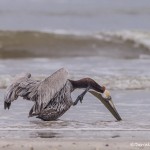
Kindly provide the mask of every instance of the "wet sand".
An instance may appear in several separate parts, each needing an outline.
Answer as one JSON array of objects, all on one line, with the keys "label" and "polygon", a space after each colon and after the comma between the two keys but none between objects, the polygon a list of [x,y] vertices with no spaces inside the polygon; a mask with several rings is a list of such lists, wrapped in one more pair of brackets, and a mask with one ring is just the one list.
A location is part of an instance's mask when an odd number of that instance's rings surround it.
[{"label": "wet sand", "polygon": [[[7,141],[5,140],[1,140],[0,143],[0,149],[3,150],[7,149],[8,150],[14,150],[18,149],[23,150],[40,150],[42,149],[47,150],[51,149],[52,150],[67,150],[65,149],[74,150],[84,150],[82,149],[91,150],[113,150],[111,149],[120,150],[118,149],[124,150],[128,149],[132,150],[141,149],[148,150],[150,147],[150,146],[147,146],[146,145],[146,144],[148,145],[148,141],[142,140],[133,140],[131,141],[127,139],[123,140],[117,139],[99,140],[76,140],[78,139],[72,140],[67,140],[49,139],[34,139],[30,140],[28,139],[20,140],[7,139]],[[145,143],[145,146],[143,146],[142,147],[142,143],[144,145]]]}]

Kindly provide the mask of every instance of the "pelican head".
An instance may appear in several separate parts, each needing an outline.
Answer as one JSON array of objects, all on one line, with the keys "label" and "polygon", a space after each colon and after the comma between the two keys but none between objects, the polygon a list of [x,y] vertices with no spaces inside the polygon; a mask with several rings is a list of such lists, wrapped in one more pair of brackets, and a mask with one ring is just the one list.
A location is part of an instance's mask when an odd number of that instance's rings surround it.
[{"label": "pelican head", "polygon": [[91,90],[89,92],[99,99],[111,113],[118,121],[121,121],[122,120],[113,103],[112,98],[109,91],[107,90],[106,89],[102,95],[101,93]]},{"label": "pelican head", "polygon": [[106,89],[102,95],[102,97],[106,99],[107,100],[111,99],[111,95],[109,91],[107,90]]}]

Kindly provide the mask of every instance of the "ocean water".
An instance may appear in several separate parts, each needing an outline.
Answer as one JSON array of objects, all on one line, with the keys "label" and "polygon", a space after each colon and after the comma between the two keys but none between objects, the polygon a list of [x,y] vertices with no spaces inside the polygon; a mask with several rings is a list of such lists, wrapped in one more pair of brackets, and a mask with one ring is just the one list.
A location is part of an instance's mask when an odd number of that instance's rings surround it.
[{"label": "ocean water", "polygon": [[[82,104],[79,103],[77,106],[72,106],[59,120],[55,121],[43,121],[39,119],[32,117],[33,118],[28,118],[29,111],[33,104],[33,102],[25,101],[20,98],[16,101],[12,103],[10,110],[4,110],[2,100],[0,103],[0,115],[1,119],[0,126],[0,138],[12,138],[10,137],[17,138],[57,138],[72,139],[77,137],[87,139],[104,138],[104,139],[116,137],[123,138],[127,137],[132,139],[137,138],[148,138],[150,129],[149,120],[150,115],[149,112],[149,108],[150,104],[149,99],[150,94],[149,91],[139,90],[128,90],[124,91],[120,90],[112,90],[111,92],[113,99],[115,105],[119,113],[123,120],[118,122],[110,113],[99,100],[98,100],[90,94],[87,94],[84,99]],[[75,100],[77,96],[82,91],[77,91],[72,94],[73,100]],[[5,90],[1,90],[1,97],[3,94]]]},{"label": "ocean water", "polygon": [[61,68],[64,67],[68,70],[70,74],[70,78],[75,80],[80,79],[85,77],[89,77],[94,79],[101,85],[105,85],[107,88],[112,90],[117,89],[125,90],[129,89],[133,90],[137,89],[148,90],[150,89],[150,69],[148,69],[150,65],[150,63],[149,59],[117,59],[97,57],[75,57],[71,58],[67,57],[69,58],[57,58],[53,59],[47,58],[48,59],[44,58],[16,59],[10,59],[0,60],[0,87],[2,88],[6,88],[9,84],[10,86],[11,81],[15,78],[16,74],[24,73],[28,72],[31,73],[33,78],[38,79],[43,79],[46,77],[51,75],[52,73]]},{"label": "ocean water", "polygon": [[[25,0],[0,0],[0,89],[0,95],[1,99],[0,104],[0,116],[1,120],[0,127],[0,138],[6,138],[10,137],[19,138],[31,137],[44,138],[76,138],[74,137],[90,138],[136,137],[140,136],[142,138],[149,133],[149,112],[150,68],[150,1],[148,0],[91,0]],[[85,77],[90,77],[96,80],[99,84],[104,85],[111,91],[113,99],[119,113],[124,120],[118,123],[104,107],[88,93],[83,104],[72,108],[63,116],[58,121],[50,122],[44,122],[34,118],[28,118],[28,113],[32,105],[32,102],[23,101],[21,98],[14,102],[10,111],[3,110],[3,96],[6,88],[15,77],[15,75],[24,72],[30,72],[35,79],[43,79],[62,67],[67,68],[70,73],[70,78],[75,80]],[[72,94],[74,99],[81,92],[78,91]]]},{"label": "ocean water", "polygon": [[6,30],[47,30],[51,31],[58,30],[76,31],[95,32],[105,30],[121,30],[128,29],[132,30],[139,29],[149,30],[150,26],[149,20],[150,8],[150,4],[149,0],[125,0],[127,1],[121,0],[82,0],[84,1],[76,0],[25,0],[27,1],[21,0],[14,0],[13,2],[10,0],[0,0],[0,20],[1,18],[0,28]]},{"label": "ocean water", "polygon": [[13,2],[10,0],[1,0],[0,3],[0,58],[10,58],[47,57],[51,58],[58,57],[77,57],[94,56],[114,58],[123,58],[127,59],[140,58],[149,58],[150,50],[150,25],[149,18],[150,2],[147,0],[132,0],[132,2],[128,0],[125,1],[121,0],[86,0],[81,1],[77,0],[43,0],[45,1],[37,0],[14,0]]}]

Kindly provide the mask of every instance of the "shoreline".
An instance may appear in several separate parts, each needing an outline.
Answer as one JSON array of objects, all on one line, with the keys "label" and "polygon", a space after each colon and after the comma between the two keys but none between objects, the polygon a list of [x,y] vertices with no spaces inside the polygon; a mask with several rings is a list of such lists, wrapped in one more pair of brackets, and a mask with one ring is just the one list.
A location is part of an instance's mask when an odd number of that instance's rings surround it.
[{"label": "shoreline", "polygon": [[14,150],[18,149],[23,150],[38,150],[42,149],[46,150],[50,149],[57,150],[67,150],[65,149],[74,150],[84,150],[82,149],[91,150],[100,150],[105,149],[109,150],[114,149],[128,149],[132,150],[139,149],[145,149],[143,150],[149,149],[149,141],[147,140],[136,140],[120,139],[116,138],[118,139],[103,139],[97,140],[99,139],[94,140],[86,139],[74,139],[76,140],[71,139],[67,140],[69,139],[32,139],[1,139],[0,142],[0,150],[6,149],[9,150]]}]

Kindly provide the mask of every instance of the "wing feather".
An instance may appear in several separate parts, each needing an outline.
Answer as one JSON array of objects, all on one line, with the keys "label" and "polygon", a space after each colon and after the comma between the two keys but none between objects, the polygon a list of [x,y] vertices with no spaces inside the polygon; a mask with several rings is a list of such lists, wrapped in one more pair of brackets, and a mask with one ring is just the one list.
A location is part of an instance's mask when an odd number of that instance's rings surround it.
[{"label": "wing feather", "polygon": [[31,77],[31,74],[28,74],[22,77],[16,79],[7,89],[6,93],[4,97],[4,106],[5,110],[7,108],[9,109],[11,102],[17,99],[19,95],[25,99],[34,101],[35,103],[31,110],[30,111],[30,116],[35,114],[39,114],[41,110],[43,110],[47,105],[53,98],[65,85],[67,81],[69,74],[67,70],[63,68],[61,68],[50,76],[45,79],[42,81],[33,80]]},{"label": "wing feather", "polygon": [[39,84],[39,81],[34,80],[30,78],[31,76],[31,74],[25,74],[27,75],[19,76],[19,78],[16,78],[14,82],[13,80],[13,83],[9,86],[8,87],[6,90],[6,92],[4,96],[4,107],[5,109],[10,107],[11,103],[12,102],[18,98],[18,96],[20,96],[24,98],[25,99],[34,101],[37,100],[33,97],[35,97],[37,93],[37,89]]},{"label": "wing feather", "polygon": [[58,92],[63,88],[67,81],[69,74],[67,70],[63,68],[60,69],[47,78],[41,82],[38,88],[38,95],[37,104],[36,108],[37,108],[39,112],[47,106],[47,105],[55,95]]}]

